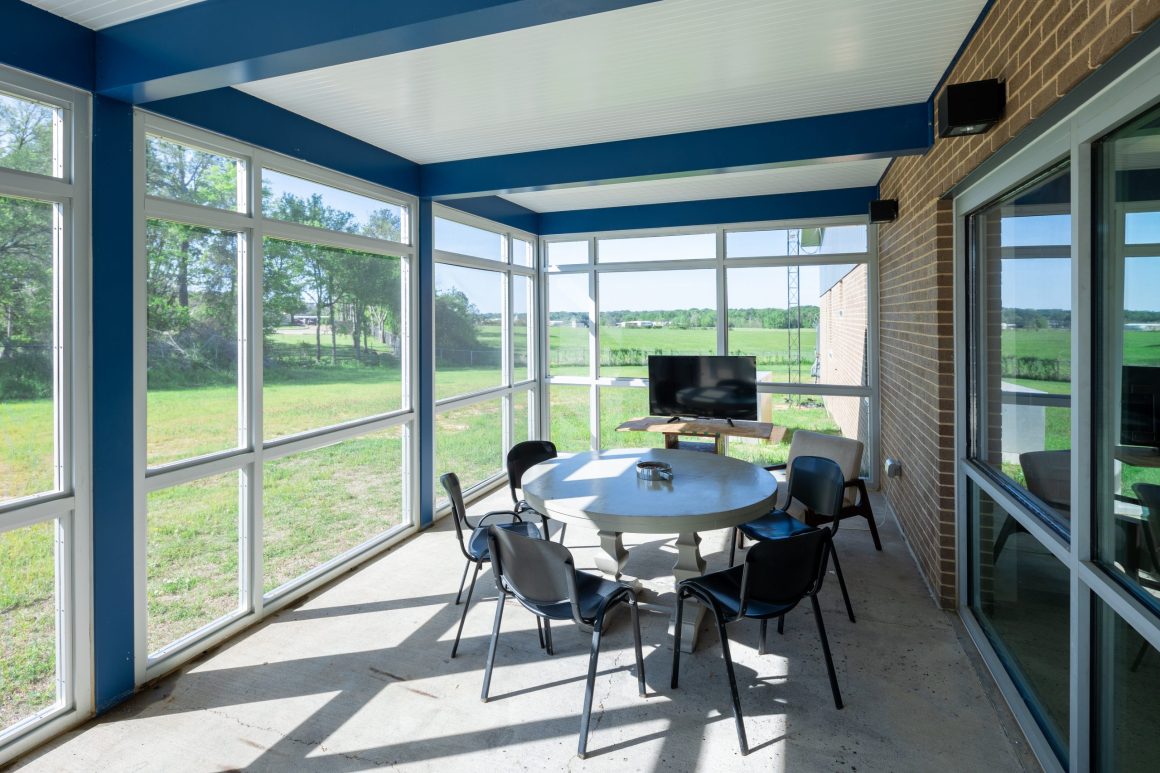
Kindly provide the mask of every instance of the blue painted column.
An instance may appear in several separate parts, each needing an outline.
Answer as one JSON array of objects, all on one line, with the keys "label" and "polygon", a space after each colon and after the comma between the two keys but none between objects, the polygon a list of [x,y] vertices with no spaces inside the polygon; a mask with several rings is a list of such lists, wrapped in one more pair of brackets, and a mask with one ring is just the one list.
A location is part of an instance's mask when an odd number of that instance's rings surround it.
[{"label": "blue painted column", "polygon": [[418,222],[417,277],[418,289],[416,345],[418,349],[418,392],[415,405],[417,416],[419,452],[419,488],[420,528],[427,528],[432,524],[434,513],[434,483],[435,479],[434,438],[435,403],[434,388],[434,227],[433,204],[431,198],[420,198],[419,203]]},{"label": "blue painted column", "polygon": [[133,228],[133,108],[128,104],[96,95],[92,113],[92,313],[92,450],[93,618],[95,706],[99,713],[118,702],[134,690],[133,538],[134,534],[133,405]]}]

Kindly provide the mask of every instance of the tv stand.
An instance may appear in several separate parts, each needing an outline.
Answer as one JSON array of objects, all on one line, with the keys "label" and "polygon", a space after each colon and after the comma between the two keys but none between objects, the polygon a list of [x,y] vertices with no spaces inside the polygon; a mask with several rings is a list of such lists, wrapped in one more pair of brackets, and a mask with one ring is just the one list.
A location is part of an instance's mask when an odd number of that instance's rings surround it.
[{"label": "tv stand", "polygon": [[[704,419],[682,419],[678,417],[642,417],[624,422],[617,427],[617,431],[638,431],[663,433],[666,449],[702,450],[719,454],[724,453],[724,436],[755,438],[777,443],[784,439],[786,428],[763,422]],[[682,436],[712,439],[712,443],[680,440]]]},{"label": "tv stand", "polygon": [[[689,419],[689,421],[706,422],[716,421],[717,420],[710,417],[696,417]],[[666,424],[670,424],[685,421],[681,416],[677,415],[669,418]],[[731,418],[726,418],[724,419],[731,428],[736,426]]]}]

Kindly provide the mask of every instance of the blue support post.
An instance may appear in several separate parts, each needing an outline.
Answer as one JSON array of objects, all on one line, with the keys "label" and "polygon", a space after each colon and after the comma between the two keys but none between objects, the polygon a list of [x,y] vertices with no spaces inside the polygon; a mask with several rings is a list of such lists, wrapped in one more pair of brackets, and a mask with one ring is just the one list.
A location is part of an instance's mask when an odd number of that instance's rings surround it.
[{"label": "blue support post", "polygon": [[418,298],[417,309],[417,334],[414,340],[418,350],[418,390],[415,407],[417,415],[419,451],[419,490],[420,528],[427,528],[433,523],[435,470],[434,447],[435,406],[434,387],[434,225],[433,204],[430,198],[421,198],[419,204],[417,267]]},{"label": "blue support post", "polygon": [[103,711],[130,694],[135,688],[134,651],[134,557],[133,380],[134,322],[133,283],[134,187],[133,108],[128,104],[98,96],[93,100],[92,189],[100,194],[92,196],[92,479],[94,699],[97,712]]}]

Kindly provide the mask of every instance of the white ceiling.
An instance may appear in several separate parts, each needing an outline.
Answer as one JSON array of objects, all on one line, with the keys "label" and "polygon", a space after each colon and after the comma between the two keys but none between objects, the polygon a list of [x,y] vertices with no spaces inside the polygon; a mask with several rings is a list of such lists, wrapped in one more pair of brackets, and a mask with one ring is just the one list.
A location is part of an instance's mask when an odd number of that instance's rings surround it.
[{"label": "white ceiling", "polygon": [[502,194],[504,198],[537,212],[545,212],[703,200],[870,186],[877,185],[890,159],[875,159],[777,168],[771,169],[685,177],[510,194]]},{"label": "white ceiling", "polygon": [[92,29],[101,29],[195,3],[201,0],[25,0],[25,2]]},{"label": "white ceiling", "polygon": [[246,92],[420,163],[428,163],[770,121],[926,101],[981,9],[985,0],[669,0],[241,85]]}]

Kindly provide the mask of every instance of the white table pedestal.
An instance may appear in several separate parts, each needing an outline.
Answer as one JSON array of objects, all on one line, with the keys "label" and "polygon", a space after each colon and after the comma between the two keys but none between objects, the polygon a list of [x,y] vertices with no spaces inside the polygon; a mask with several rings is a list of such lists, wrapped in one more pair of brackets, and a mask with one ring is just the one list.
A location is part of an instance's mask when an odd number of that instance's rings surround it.
[{"label": "white table pedestal", "polygon": [[[691,532],[679,534],[676,544],[678,555],[673,572],[676,586],[683,580],[704,575],[706,563],[699,549],[701,541],[699,534]],[[708,610],[694,598],[688,598],[685,603],[681,635],[681,651],[687,653],[695,652],[696,642],[701,623]],[[674,609],[670,624],[670,634],[675,634],[676,609]]]}]

